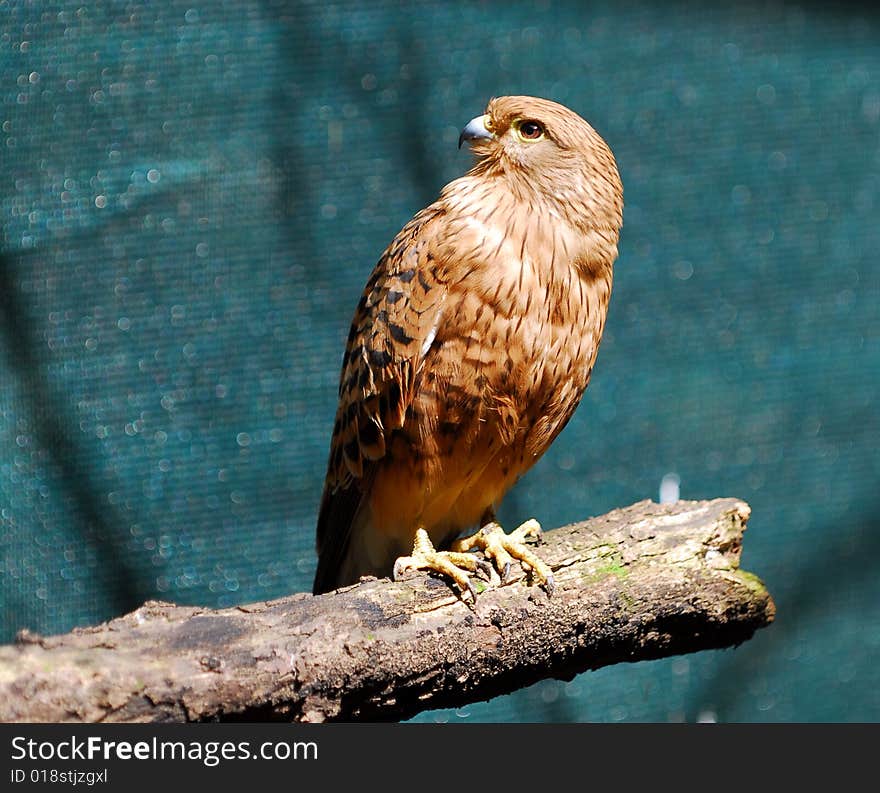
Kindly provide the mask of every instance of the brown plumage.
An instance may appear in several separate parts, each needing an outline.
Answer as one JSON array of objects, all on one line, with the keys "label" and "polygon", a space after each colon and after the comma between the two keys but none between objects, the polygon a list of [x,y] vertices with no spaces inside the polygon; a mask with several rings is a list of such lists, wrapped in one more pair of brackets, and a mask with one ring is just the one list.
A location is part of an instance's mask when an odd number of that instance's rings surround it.
[{"label": "brown plumage", "polygon": [[397,558],[411,552],[417,529],[424,528],[435,546],[443,549],[464,531],[490,519],[504,494],[543,454],[571,417],[589,381],[605,322],[622,215],[622,187],[613,155],[599,135],[578,115],[556,103],[530,96],[493,98],[484,116],[473,120],[463,132],[479,159],[467,174],[446,186],[437,200],[410,220],[380,257],[355,312],[342,365],[339,400],[317,530],[318,568],[313,589],[317,594],[356,581],[362,574],[389,575]]}]

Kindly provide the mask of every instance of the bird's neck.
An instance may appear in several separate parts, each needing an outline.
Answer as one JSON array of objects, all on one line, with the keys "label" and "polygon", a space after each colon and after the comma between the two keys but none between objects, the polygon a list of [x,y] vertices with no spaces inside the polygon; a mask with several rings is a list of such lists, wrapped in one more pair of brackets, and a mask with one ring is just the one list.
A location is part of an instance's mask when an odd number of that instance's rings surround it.
[{"label": "bird's neck", "polygon": [[588,280],[596,278],[610,283],[613,263],[617,259],[620,224],[620,215],[614,209],[606,211],[598,198],[585,191],[577,191],[559,186],[538,191],[527,180],[513,177],[497,168],[481,167],[479,162],[468,174],[450,183],[441,194],[440,203],[453,221],[452,226],[482,230],[482,242],[497,240],[489,249],[501,251],[500,240],[505,237],[516,237],[521,241],[522,252],[529,252],[534,260],[542,257],[546,253],[556,265],[573,268]]}]

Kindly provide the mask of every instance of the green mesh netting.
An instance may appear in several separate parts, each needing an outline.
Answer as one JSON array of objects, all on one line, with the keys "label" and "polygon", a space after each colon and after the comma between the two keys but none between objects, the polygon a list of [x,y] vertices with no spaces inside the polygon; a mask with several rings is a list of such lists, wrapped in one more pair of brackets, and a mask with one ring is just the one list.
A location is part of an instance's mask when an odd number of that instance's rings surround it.
[{"label": "green mesh netting", "polygon": [[682,497],[739,496],[753,506],[743,564],[766,579],[779,608],[778,622],[739,649],[615,667],[455,711],[424,714],[421,720],[875,720],[880,718],[880,530],[878,487],[880,296],[880,25],[874,13],[856,8],[599,3],[436,3],[149,2],[41,3],[0,1],[0,185],[0,638],[9,642],[20,627],[54,633],[109,618],[152,598],[220,606],[309,589],[314,566],[313,534],[347,323],[369,270],[397,229],[470,162],[456,147],[459,128],[497,94],[526,93],[557,99],[582,113],[610,141],[627,191],[625,223],[609,322],[592,385],[569,428],[505,502],[501,516],[509,522],[536,514],[548,527],[657,495],[663,476],[678,477]]}]

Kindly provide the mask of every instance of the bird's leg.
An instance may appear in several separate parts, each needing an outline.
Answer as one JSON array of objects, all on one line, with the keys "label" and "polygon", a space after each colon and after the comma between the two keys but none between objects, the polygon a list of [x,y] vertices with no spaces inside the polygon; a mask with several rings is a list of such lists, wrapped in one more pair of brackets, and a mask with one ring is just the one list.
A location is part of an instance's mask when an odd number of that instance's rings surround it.
[{"label": "bird's leg", "polygon": [[453,551],[466,553],[476,548],[482,550],[486,557],[490,559],[500,574],[502,583],[508,579],[513,558],[518,559],[526,570],[531,571],[532,576],[552,595],[556,584],[550,567],[537,556],[525,543],[527,539],[541,539],[541,527],[537,520],[531,518],[509,534],[505,534],[503,528],[495,521],[493,512],[487,511],[483,519],[481,528],[474,534],[456,541],[452,547]]},{"label": "bird's leg", "polygon": [[398,558],[394,564],[393,573],[394,580],[399,580],[408,570],[431,570],[452,579],[461,592],[462,598],[466,600],[468,593],[474,602],[478,591],[465,571],[473,572],[485,566],[474,554],[460,551],[436,551],[425,528],[419,528],[416,533],[412,555]]}]

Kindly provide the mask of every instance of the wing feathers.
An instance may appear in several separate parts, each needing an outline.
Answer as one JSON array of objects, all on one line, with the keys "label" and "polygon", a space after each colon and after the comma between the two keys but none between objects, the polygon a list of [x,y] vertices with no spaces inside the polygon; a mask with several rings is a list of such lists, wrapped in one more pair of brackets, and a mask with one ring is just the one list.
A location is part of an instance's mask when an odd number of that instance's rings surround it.
[{"label": "wing feathers", "polygon": [[333,570],[337,572],[345,558],[355,522],[363,519],[370,478],[377,463],[387,455],[391,433],[403,426],[413,397],[416,377],[421,358],[433,339],[446,289],[441,270],[435,264],[434,223],[442,214],[436,207],[429,207],[408,223],[381,257],[363,292],[350,329],[339,387],[339,402],[331,445],[325,489],[318,521],[317,540],[319,568],[315,581],[315,592],[334,588]]}]

